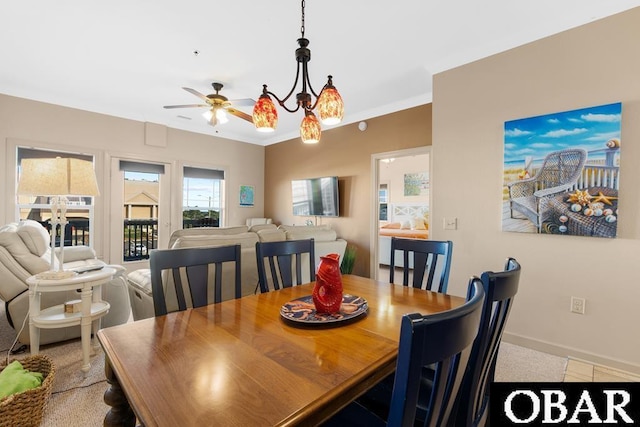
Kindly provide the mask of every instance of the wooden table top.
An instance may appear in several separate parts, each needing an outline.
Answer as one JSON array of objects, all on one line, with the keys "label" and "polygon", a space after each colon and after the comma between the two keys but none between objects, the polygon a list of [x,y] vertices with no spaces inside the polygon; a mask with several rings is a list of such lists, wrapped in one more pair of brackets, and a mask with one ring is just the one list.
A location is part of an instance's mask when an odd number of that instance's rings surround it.
[{"label": "wooden table top", "polygon": [[424,314],[447,310],[464,303],[463,298],[400,286],[346,274],[343,278],[344,292],[365,298],[369,306],[369,313],[355,321],[332,328],[294,326],[280,317],[280,307],[290,300],[311,294],[313,283],[201,307],[100,330],[98,337],[133,410],[145,426],[258,425],[314,425],[334,413],[395,369],[401,319],[403,314],[417,312]]}]

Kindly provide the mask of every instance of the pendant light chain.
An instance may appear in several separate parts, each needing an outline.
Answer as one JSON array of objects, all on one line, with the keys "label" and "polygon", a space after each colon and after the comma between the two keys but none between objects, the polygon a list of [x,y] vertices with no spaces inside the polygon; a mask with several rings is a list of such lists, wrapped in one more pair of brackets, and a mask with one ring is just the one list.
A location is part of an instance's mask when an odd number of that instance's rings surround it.
[{"label": "pendant light chain", "polygon": [[301,32],[302,38],[304,38],[305,30],[305,0],[302,0],[301,3],[302,12],[301,13]]}]

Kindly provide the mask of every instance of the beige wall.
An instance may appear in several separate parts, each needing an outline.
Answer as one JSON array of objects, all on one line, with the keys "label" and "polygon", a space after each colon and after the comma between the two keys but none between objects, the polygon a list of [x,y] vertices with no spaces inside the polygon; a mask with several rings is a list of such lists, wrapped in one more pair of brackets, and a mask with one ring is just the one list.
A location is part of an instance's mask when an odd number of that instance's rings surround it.
[{"label": "beige wall", "polygon": [[[79,151],[97,155],[97,176],[101,194],[96,201],[96,249],[100,256],[107,257],[109,252],[105,223],[110,211],[109,172],[109,157],[123,157],[145,161],[169,163],[176,172],[184,165],[225,169],[227,190],[227,225],[244,224],[247,217],[262,217],[264,205],[264,147],[164,127],[157,125],[146,126],[143,122],[129,120],[7,96],[0,94],[0,162],[2,169],[0,176],[0,198],[4,207],[0,210],[0,225],[14,220],[14,192],[15,170],[11,165],[15,158],[14,148],[16,143],[61,150]],[[181,229],[181,179],[174,171],[171,187],[172,222],[171,229]],[[239,185],[253,185],[255,189],[255,208],[239,208]]]},{"label": "beige wall", "polygon": [[371,186],[371,154],[431,145],[431,105],[424,105],[385,116],[367,120],[368,126],[367,131],[361,132],[356,123],[333,129],[323,131],[320,143],[316,145],[304,145],[299,138],[265,147],[265,215],[280,224],[292,224],[303,225],[307,217],[292,216],[291,180],[324,176],[338,176],[340,189],[340,218],[320,218],[319,223],[332,225],[338,235],[357,247],[357,258],[353,273],[369,276],[369,265]]},{"label": "beige wall", "polygon": [[[454,253],[449,288],[452,293],[463,294],[469,276],[489,269],[500,270],[507,255],[516,257],[523,265],[520,290],[508,324],[506,339],[532,347],[640,371],[640,342],[636,337],[636,328],[640,324],[638,266],[640,258],[640,195],[637,187],[640,182],[640,57],[638,47],[640,36],[640,7],[632,11],[584,26],[435,76],[433,106],[433,224],[441,224],[444,217],[458,217],[459,230],[446,231],[434,226],[433,238],[454,240]],[[610,103],[622,101],[622,154],[618,236],[614,239],[511,233],[501,232],[503,131],[504,121]],[[577,315],[569,312],[570,296],[586,297],[586,315]]]}]

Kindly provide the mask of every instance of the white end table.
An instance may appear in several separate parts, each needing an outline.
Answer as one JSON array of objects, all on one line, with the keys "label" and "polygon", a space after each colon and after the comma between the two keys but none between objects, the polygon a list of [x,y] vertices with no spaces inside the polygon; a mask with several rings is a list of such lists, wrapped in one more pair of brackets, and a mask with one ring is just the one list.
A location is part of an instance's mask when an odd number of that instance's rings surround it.
[{"label": "white end table", "polygon": [[[101,269],[88,272],[61,279],[48,279],[40,278],[36,275],[29,277],[26,281],[29,286],[29,311],[30,347],[31,355],[39,354],[40,328],[51,329],[81,325],[81,339],[83,355],[83,364],[81,368],[83,372],[87,373],[91,367],[89,362],[91,334],[95,335],[100,326],[100,318],[109,312],[110,307],[109,303],[101,300],[101,285],[111,280],[116,273],[115,268],[105,267]],[[65,313],[63,304],[58,305],[41,310],[41,292],[57,292],[69,290],[80,290],[81,310],[75,313]]]}]

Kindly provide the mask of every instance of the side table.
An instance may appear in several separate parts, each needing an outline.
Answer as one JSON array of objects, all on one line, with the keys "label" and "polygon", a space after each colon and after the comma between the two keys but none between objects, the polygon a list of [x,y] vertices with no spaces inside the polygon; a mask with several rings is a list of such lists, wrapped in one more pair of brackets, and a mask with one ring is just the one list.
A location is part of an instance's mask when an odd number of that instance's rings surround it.
[{"label": "side table", "polygon": [[[30,347],[31,355],[39,354],[40,328],[50,329],[81,325],[81,338],[83,357],[82,371],[87,373],[91,367],[89,362],[91,334],[95,335],[100,327],[100,318],[109,312],[110,307],[109,303],[101,300],[101,285],[109,281],[117,273],[114,268],[105,267],[99,270],[77,274],[69,278],[57,279],[50,279],[40,278],[36,275],[29,277],[26,281],[29,286],[29,309]],[[63,304],[58,305],[41,310],[41,292],[56,292],[69,290],[79,290],[81,299],[81,311],[74,313],[65,313]]]}]

